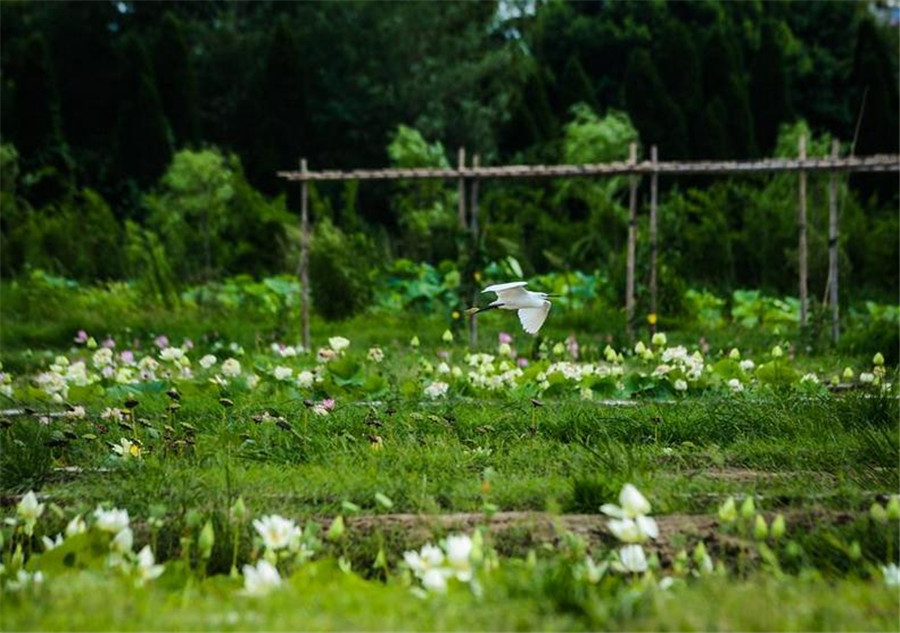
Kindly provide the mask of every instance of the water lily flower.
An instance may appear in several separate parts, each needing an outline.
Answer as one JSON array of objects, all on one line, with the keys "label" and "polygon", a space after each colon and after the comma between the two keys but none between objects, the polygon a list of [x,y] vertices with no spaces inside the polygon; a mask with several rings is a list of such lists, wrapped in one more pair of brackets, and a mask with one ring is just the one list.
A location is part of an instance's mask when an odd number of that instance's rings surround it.
[{"label": "water lily flower", "polygon": [[619,499],[620,507],[613,504],[605,504],[601,507],[601,511],[609,516],[622,519],[627,518],[633,519],[639,516],[648,514],[651,510],[651,505],[641,493],[631,483],[625,484],[620,492]]},{"label": "water lily flower", "polygon": [[94,513],[97,528],[101,530],[113,533],[117,533],[129,526],[129,518],[127,510],[122,510],[114,509],[107,511],[98,506]]},{"label": "water lily flower", "polygon": [[289,546],[293,538],[298,538],[302,533],[293,520],[286,519],[277,515],[269,515],[253,521],[253,526],[261,537],[266,548],[272,550],[278,550]]},{"label": "water lily flower", "polygon": [[260,559],[255,566],[247,565],[243,565],[244,585],[244,594],[251,596],[263,596],[280,586],[282,580],[277,568],[265,559]]},{"label": "water lily flower", "polygon": [[222,363],[221,370],[223,375],[230,378],[233,378],[241,374],[241,366],[239,361],[233,358],[228,358]]},{"label": "water lily flower", "polygon": [[202,357],[199,362],[200,366],[204,369],[208,369],[217,363],[217,358],[211,354],[207,354]]},{"label": "water lily flower", "polygon": [[155,557],[149,545],[145,545],[140,551],[137,556],[137,565],[135,569],[137,574],[136,585],[143,586],[146,582],[154,579],[160,576],[165,570],[165,566],[155,564]]},{"label": "water lily flower", "polygon": [[329,338],[329,346],[336,352],[340,353],[350,345],[350,340],[340,336],[336,336]]},{"label": "water lily flower", "polygon": [[618,571],[636,573],[643,573],[649,568],[643,548],[639,545],[634,544],[621,547],[618,553],[618,559],[613,565]]}]

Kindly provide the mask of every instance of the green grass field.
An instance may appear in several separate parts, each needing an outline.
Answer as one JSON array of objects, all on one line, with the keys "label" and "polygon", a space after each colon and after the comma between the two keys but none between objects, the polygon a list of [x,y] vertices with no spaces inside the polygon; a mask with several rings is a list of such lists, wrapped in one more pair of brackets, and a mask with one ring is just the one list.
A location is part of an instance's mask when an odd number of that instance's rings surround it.
[{"label": "green grass field", "polygon": [[[350,343],[322,338],[317,353],[287,355],[244,333],[242,349],[196,334],[195,346],[155,345],[149,333],[135,334],[132,357],[122,357],[124,334],[113,353],[87,343],[34,345],[50,326],[16,324],[29,343],[4,347],[2,444],[3,526],[3,630],[592,630],[896,630],[900,621],[896,569],[900,507],[898,408],[893,370],[867,358],[781,355],[768,346],[731,352],[726,346],[698,355],[685,337],[608,351],[605,342],[583,337],[577,361],[561,336],[538,347],[519,335],[511,346],[528,365],[498,346],[493,322],[485,321],[483,357],[471,357],[461,344],[442,340],[440,324],[426,322],[397,328],[360,322],[342,331]],[[646,497],[659,534],[623,539],[601,510],[630,482]],[[303,533],[289,545],[274,547],[252,523],[268,514],[292,520]],[[443,542],[442,581],[431,586],[405,553]],[[281,581],[256,592],[244,566],[273,562]],[[104,526],[97,507],[128,509],[128,538]],[[471,553],[454,560],[450,536],[473,536]],[[627,563],[623,547],[639,540],[644,564]],[[33,490],[43,508],[30,524],[27,492]],[[76,515],[86,519],[86,532],[64,534]],[[152,565],[135,554],[147,545],[153,553]]]}]

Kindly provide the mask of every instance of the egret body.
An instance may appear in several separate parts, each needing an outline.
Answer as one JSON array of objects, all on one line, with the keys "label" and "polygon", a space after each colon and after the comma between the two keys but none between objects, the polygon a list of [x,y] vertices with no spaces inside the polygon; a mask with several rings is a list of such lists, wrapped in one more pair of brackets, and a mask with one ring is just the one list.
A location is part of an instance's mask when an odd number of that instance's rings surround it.
[{"label": "egret body", "polygon": [[546,319],[552,304],[547,300],[551,295],[546,293],[529,291],[525,289],[527,282],[522,281],[491,285],[481,292],[494,292],[498,298],[486,307],[481,309],[473,308],[468,311],[469,314],[475,314],[489,310],[495,309],[516,310],[520,321],[525,332],[534,335],[539,331]]}]

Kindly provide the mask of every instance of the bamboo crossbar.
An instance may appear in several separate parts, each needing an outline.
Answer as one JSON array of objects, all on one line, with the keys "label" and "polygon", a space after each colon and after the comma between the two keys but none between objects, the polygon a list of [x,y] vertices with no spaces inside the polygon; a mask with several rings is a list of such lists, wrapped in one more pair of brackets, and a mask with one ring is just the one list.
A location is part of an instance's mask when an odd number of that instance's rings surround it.
[{"label": "bamboo crossbar", "polygon": [[676,161],[660,162],[644,161],[637,163],[621,162],[575,165],[515,165],[492,167],[465,167],[440,169],[428,168],[336,170],[308,171],[279,171],[276,176],[292,181],[333,181],[366,180],[496,178],[532,178],[637,175],[647,174],[668,175],[691,174],[741,174],[787,172],[831,172],[836,171],[859,172],[885,172],[900,171],[900,155],[876,155],[864,157],[823,158],[808,158],[804,160],[790,158],[741,161]]}]

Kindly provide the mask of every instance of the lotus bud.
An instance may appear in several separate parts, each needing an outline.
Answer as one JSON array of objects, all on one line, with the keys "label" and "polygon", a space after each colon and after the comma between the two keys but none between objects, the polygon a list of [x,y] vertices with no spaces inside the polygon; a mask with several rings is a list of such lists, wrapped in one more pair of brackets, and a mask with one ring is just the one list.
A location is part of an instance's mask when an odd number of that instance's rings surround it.
[{"label": "lotus bud", "polygon": [[900,495],[893,495],[888,502],[886,510],[888,519],[893,521],[900,520]]},{"label": "lotus bud", "polygon": [[654,346],[659,347],[665,346],[667,343],[667,337],[665,333],[660,332],[653,335],[651,342]]},{"label": "lotus bud", "polygon": [[756,513],[754,500],[752,496],[748,496],[742,504],[741,509],[741,516],[745,519],[749,519],[753,517]]},{"label": "lotus bud", "polygon": [[780,345],[777,345],[772,348],[771,352],[771,356],[774,358],[781,358],[783,355],[783,351]]},{"label": "lotus bud", "polygon": [[733,348],[730,352],[728,357],[732,360],[739,361],[741,357],[740,351],[737,348]]},{"label": "lotus bud", "polygon": [[878,523],[885,523],[888,521],[888,517],[886,509],[879,503],[876,502],[871,505],[869,512],[869,515],[872,520]]},{"label": "lotus bud", "polygon": [[453,336],[452,332],[448,329],[446,329],[442,336],[442,340],[446,343],[452,343],[453,341]]},{"label": "lotus bud", "polygon": [[231,515],[236,521],[242,522],[246,518],[247,512],[246,506],[242,496],[238,497],[238,498],[230,509]]},{"label": "lotus bud", "polygon": [[771,535],[773,539],[777,541],[785,534],[786,530],[786,525],[785,520],[782,514],[778,514],[773,521],[771,525]]},{"label": "lotus bud", "polygon": [[333,521],[326,535],[326,539],[333,541],[340,540],[345,531],[345,524],[342,515],[338,515]]},{"label": "lotus bud", "polygon": [[418,336],[413,336],[411,340],[410,341],[410,346],[414,348],[418,348],[420,346],[420,342]]},{"label": "lotus bud", "polygon": [[698,565],[702,565],[709,557],[708,553],[702,540],[695,547],[692,557],[694,562]]},{"label": "lotus bud", "polygon": [[768,535],[768,526],[763,516],[758,514],[755,519],[754,530],[754,537],[758,540],[764,540]]},{"label": "lotus bud", "polygon": [[854,371],[849,367],[845,367],[842,374],[842,378],[845,380],[853,380],[855,376]]},{"label": "lotus bud", "polygon": [[511,356],[511,347],[509,343],[503,343],[499,345],[498,352],[499,356],[507,356],[507,357]]},{"label": "lotus bud", "polygon": [[614,362],[617,356],[615,350],[611,346],[607,345],[604,350],[604,356],[607,362]]},{"label": "lotus bud", "polygon": [[552,350],[553,354],[559,356],[563,355],[565,352],[565,347],[562,342],[560,342],[555,344]]},{"label": "lotus bud", "polygon": [[624,357],[622,353],[619,353],[616,358],[616,363],[620,364],[624,363]]},{"label": "lotus bud", "polygon": [[211,522],[208,519],[201,531],[198,540],[198,551],[201,558],[208,560],[211,556],[212,551],[215,540],[215,533]]},{"label": "lotus bud", "polygon": [[862,555],[861,547],[858,541],[854,540],[850,545],[848,550],[848,554],[851,559],[855,561],[860,559]]},{"label": "lotus bud", "polygon": [[729,497],[718,509],[718,514],[719,520],[723,523],[732,523],[736,520],[738,515],[735,501],[733,497]]},{"label": "lotus bud", "polygon": [[641,356],[645,353],[646,349],[646,347],[642,341],[640,341],[634,346],[634,351],[636,355],[641,355]]},{"label": "lotus bud", "polygon": [[874,356],[872,361],[874,366],[883,366],[885,361],[883,356],[882,353],[878,352]]}]

